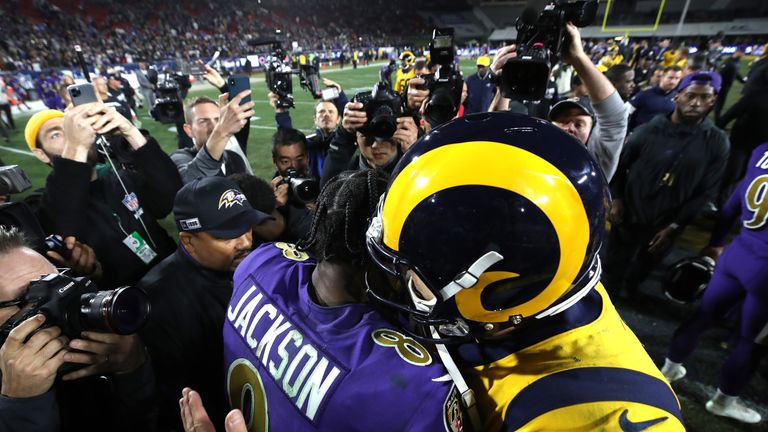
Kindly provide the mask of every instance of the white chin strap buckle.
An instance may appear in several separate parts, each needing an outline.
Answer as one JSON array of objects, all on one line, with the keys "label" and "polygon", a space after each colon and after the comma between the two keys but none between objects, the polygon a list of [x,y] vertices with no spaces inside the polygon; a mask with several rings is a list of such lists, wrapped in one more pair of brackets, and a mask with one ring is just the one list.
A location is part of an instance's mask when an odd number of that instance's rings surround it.
[{"label": "white chin strap buckle", "polygon": [[473,287],[479,281],[479,277],[489,268],[493,265],[503,260],[503,256],[497,252],[492,251],[485,254],[478,259],[466,270],[462,272],[452,281],[440,290],[440,295],[443,301],[450,299],[463,289],[468,289]]}]

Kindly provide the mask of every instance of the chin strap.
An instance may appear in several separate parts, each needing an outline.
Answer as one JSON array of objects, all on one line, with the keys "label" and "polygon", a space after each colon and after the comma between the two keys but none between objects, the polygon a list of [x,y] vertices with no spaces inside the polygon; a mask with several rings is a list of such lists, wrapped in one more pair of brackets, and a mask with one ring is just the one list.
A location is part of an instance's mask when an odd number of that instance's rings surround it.
[{"label": "chin strap", "polygon": [[465,271],[456,276],[453,280],[440,290],[440,295],[443,301],[450,299],[463,289],[468,289],[474,286],[479,281],[479,277],[489,268],[496,263],[504,259],[502,255],[494,251],[490,251],[479,258]]},{"label": "chin strap", "polygon": [[[457,366],[444,344],[435,344],[439,356],[442,362],[458,391],[461,395],[461,403],[464,410],[469,417],[470,424],[473,431],[482,431],[482,425],[476,405],[476,399],[473,391],[468,386]],[[408,291],[417,311],[430,312],[437,302],[436,297],[429,300],[423,299],[416,291],[413,285],[413,279],[408,279]],[[440,335],[434,326],[430,326],[429,331],[434,339],[441,339]]]},{"label": "chin strap", "polygon": [[[481,431],[483,426],[480,420],[480,416],[477,408],[475,395],[473,390],[469,388],[460,371],[448,351],[445,345],[436,343],[435,347],[442,362],[458,391],[461,395],[461,402],[463,407],[469,418],[469,422],[473,431]],[[434,327],[430,327],[430,331],[433,337],[437,339],[440,335]]]}]

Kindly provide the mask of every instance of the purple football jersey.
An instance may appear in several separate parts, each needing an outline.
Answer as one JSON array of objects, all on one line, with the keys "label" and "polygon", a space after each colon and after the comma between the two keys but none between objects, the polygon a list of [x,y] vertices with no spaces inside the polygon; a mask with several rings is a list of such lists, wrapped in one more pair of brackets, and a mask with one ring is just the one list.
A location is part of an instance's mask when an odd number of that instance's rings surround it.
[{"label": "purple football jersey", "polygon": [[[743,179],[721,210],[721,219],[726,221],[735,220],[738,216],[741,227],[737,240],[757,254],[763,256],[768,255],[768,231],[765,226],[768,221],[768,142],[757,147],[752,153]],[[718,224],[714,230],[712,244],[720,245],[725,244],[730,224]]]},{"label": "purple football jersey", "polygon": [[224,326],[224,348],[228,395],[232,406],[243,410],[250,431],[456,431],[464,429],[458,394],[437,356],[387,322],[367,304],[352,304],[336,307],[321,307],[311,299],[309,291],[315,260],[288,243],[264,244],[251,253],[237,268],[234,278],[234,289]]}]

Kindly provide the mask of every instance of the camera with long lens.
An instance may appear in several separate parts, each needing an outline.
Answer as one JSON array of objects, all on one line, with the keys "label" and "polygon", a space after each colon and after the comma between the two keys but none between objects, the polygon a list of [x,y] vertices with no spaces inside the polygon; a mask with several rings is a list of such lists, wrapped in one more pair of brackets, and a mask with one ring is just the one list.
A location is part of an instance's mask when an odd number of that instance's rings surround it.
[{"label": "camera with long lens", "polygon": [[181,93],[182,89],[180,78],[174,74],[166,73],[158,81],[156,88],[156,101],[150,112],[153,118],[163,124],[176,124],[184,121],[184,111]]},{"label": "camera with long lens", "polygon": [[32,185],[31,181],[24,171],[17,165],[11,165],[7,166],[0,166],[0,196],[23,192],[25,190],[29,189]]},{"label": "camera with long lens", "polygon": [[292,80],[292,76],[293,70],[290,64],[290,59],[288,59],[281,43],[277,42],[272,42],[272,53],[266,58],[266,82],[269,90],[277,96],[276,108],[294,108],[294,103]]},{"label": "camera with long lens", "polygon": [[319,73],[319,60],[316,56],[313,62],[305,64],[299,66],[298,72],[300,85],[304,90],[309,91],[314,99],[320,99],[322,96],[322,90],[319,83],[320,76]]},{"label": "camera with long lens", "polygon": [[64,335],[71,339],[79,337],[82,332],[90,330],[125,335],[133,334],[139,331],[149,318],[150,304],[146,293],[141,289],[129,286],[107,291],[99,291],[94,283],[86,278],[74,278],[61,274],[50,274],[31,282],[25,295],[21,300],[20,310],[6,321],[0,329],[0,346],[5,341],[12,330],[26,320],[39,313],[45,315],[46,320],[42,327],[58,326]]},{"label": "camera with long lens", "polygon": [[353,98],[353,102],[359,102],[363,104],[362,110],[366,112],[367,118],[367,122],[359,131],[365,135],[380,139],[390,139],[394,134],[397,128],[397,118],[403,115],[403,103],[401,99],[390,87],[388,83],[384,81],[380,81],[373,87],[372,91],[361,92],[356,94]]},{"label": "camera with long lens", "polygon": [[296,169],[291,167],[286,169],[282,174],[283,179],[281,183],[290,185],[291,197],[296,199],[302,203],[314,202],[318,197],[320,190],[318,182],[312,178],[301,174]]},{"label": "camera with long lens", "polygon": [[430,56],[433,63],[440,66],[436,73],[421,76],[426,82],[419,88],[430,90],[430,97],[424,109],[424,118],[433,128],[449,121],[456,116],[460,108],[463,85],[463,78],[454,66],[454,28],[438,28],[433,31],[433,36],[430,46]]},{"label": "camera with long lens", "polygon": [[582,0],[571,3],[557,0],[548,4],[538,16],[534,10],[526,9],[517,20],[517,57],[509,60],[502,68],[501,81],[501,90],[504,97],[526,100],[540,100],[545,96],[551,68],[559,62],[562,51],[567,50],[565,24],[570,21],[577,27],[589,26],[594,20],[597,12],[598,0]]}]

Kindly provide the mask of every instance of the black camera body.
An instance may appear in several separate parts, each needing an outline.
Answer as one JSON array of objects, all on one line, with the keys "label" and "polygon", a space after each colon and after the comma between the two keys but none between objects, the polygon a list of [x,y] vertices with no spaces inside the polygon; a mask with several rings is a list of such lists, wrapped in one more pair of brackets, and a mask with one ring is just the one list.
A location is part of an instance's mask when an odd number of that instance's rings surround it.
[{"label": "black camera body", "polygon": [[419,89],[430,91],[430,96],[424,111],[424,118],[433,128],[449,121],[457,115],[460,107],[464,80],[461,74],[454,66],[454,32],[453,28],[438,28],[433,31],[433,36],[430,46],[430,56],[433,63],[439,65],[438,72],[419,76],[426,81]]},{"label": "black camera body", "polygon": [[86,278],[74,278],[61,274],[50,274],[31,282],[23,299],[20,311],[7,320],[0,329],[0,346],[5,341],[12,330],[26,320],[39,313],[46,315],[46,320],[42,327],[59,326],[63,334],[71,339],[78,338],[83,331],[90,330],[114,333],[124,335],[133,334],[140,330],[149,318],[150,306],[147,295],[140,289],[128,286],[108,291],[98,291],[96,285]]},{"label": "black camera body", "polygon": [[178,79],[173,75],[166,73],[163,80],[159,81],[156,88],[156,101],[150,112],[153,118],[163,124],[175,124],[184,122],[184,110],[181,93],[181,86]]},{"label": "black camera body", "polygon": [[562,51],[566,48],[566,37],[565,24],[570,21],[578,27],[585,27],[593,22],[597,12],[598,0],[582,0],[571,3],[556,0],[547,5],[537,18],[530,9],[526,9],[517,20],[517,57],[509,60],[502,68],[501,90],[504,97],[526,100],[540,100],[545,96],[551,68],[559,62]]},{"label": "black camera body", "polygon": [[296,199],[303,204],[315,201],[319,195],[320,190],[318,182],[314,179],[301,174],[293,167],[286,169],[282,175],[283,179],[281,183],[290,185],[291,197]]},{"label": "black camera body", "polygon": [[390,139],[394,134],[397,128],[397,118],[402,116],[403,112],[403,103],[401,99],[390,87],[388,83],[384,81],[380,81],[373,87],[372,91],[361,92],[356,94],[353,98],[353,102],[359,102],[363,104],[363,109],[366,113],[367,117],[367,122],[359,131],[368,136],[372,136],[379,139]]},{"label": "black camera body", "polygon": [[295,106],[294,102],[292,82],[292,76],[293,70],[290,64],[285,62],[286,54],[279,42],[275,42],[272,46],[272,51],[266,62],[266,82],[269,90],[277,96],[277,108],[292,108]]},{"label": "black camera body", "polygon": [[307,64],[299,66],[299,81],[302,88],[310,92],[310,93],[314,99],[320,99],[322,96],[322,90],[319,83],[319,78],[320,78],[318,65],[313,64]]},{"label": "black camera body", "polygon": [[25,172],[17,165],[10,165],[6,166],[0,166],[0,196],[23,192],[25,190],[29,189],[32,185],[31,181]]}]

